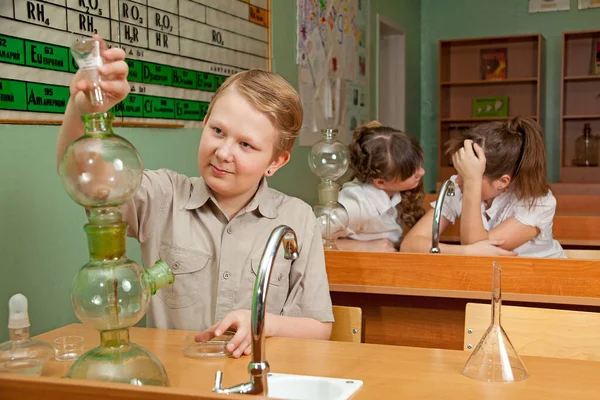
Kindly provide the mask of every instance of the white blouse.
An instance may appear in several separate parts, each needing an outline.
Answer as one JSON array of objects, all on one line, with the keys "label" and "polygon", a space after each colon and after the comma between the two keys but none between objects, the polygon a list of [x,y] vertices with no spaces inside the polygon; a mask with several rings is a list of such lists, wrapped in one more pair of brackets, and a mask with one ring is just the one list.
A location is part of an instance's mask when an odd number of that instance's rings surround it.
[{"label": "white blouse", "polygon": [[[525,225],[537,227],[541,232],[536,237],[514,249],[519,256],[530,257],[557,258],[567,258],[559,242],[553,239],[552,233],[553,219],[556,208],[556,200],[550,190],[546,196],[538,198],[534,206],[530,208],[527,200],[518,200],[512,192],[506,191],[493,200],[492,204],[486,211],[484,201],[481,205],[482,220],[485,230],[489,231],[496,227],[509,218],[514,217],[520,222]],[[446,196],[442,209],[442,214],[450,223],[454,224],[457,217],[460,217],[462,210],[462,193],[457,185],[455,185],[455,197]],[[450,178],[455,183],[456,174]],[[430,206],[435,207],[436,202],[432,202]]]},{"label": "white blouse", "polygon": [[401,240],[403,231],[402,227],[398,222],[398,212],[396,207],[401,201],[401,193],[396,193],[390,198],[388,194],[384,191],[371,184],[363,183],[354,180],[343,185],[342,189],[339,193],[338,201],[346,208],[349,216],[349,224],[344,237],[362,241],[366,241],[387,238],[397,247]]}]

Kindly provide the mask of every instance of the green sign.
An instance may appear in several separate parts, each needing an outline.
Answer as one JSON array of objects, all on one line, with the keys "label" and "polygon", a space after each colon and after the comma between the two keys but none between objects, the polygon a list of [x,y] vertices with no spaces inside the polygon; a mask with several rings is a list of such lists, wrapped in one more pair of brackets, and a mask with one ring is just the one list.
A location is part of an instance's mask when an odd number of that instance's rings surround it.
[{"label": "green sign", "polygon": [[175,118],[185,120],[193,120],[197,121],[202,119],[201,110],[201,103],[196,101],[180,100],[176,100],[175,103],[176,107],[175,108]]},{"label": "green sign", "polygon": [[36,67],[60,71],[69,71],[69,53],[68,49],[64,47],[51,45],[30,41],[26,41],[26,65]]},{"label": "green sign", "polygon": [[200,112],[201,118],[199,119],[203,120],[205,116],[209,106],[209,103],[207,102],[200,102]]},{"label": "green sign", "polygon": [[27,111],[27,104],[25,95],[26,93],[26,83],[24,82],[0,79],[0,109]]},{"label": "green sign", "polygon": [[117,105],[116,109],[122,112],[122,116],[127,117],[143,117],[144,115],[143,107],[144,101],[144,96],[141,95],[129,94],[127,98],[122,102]]},{"label": "green sign", "polygon": [[196,87],[196,72],[191,70],[178,68],[172,68],[172,74],[173,72],[172,80],[173,86],[182,88],[195,89]]},{"label": "green sign", "polygon": [[169,66],[162,65],[151,63],[143,63],[143,81],[144,83],[161,85],[166,86],[172,86],[172,68]]},{"label": "green sign", "polygon": [[212,92],[215,92],[217,88],[216,81],[215,82],[216,75],[210,73],[202,72],[197,72],[197,89],[200,90]]},{"label": "green sign", "polygon": [[144,96],[144,117],[153,118],[158,118],[173,119],[175,114],[175,100],[171,99],[158,97]]},{"label": "green sign", "polygon": [[224,81],[228,78],[227,76],[217,75],[214,77],[216,83],[216,87],[215,91],[219,88]]},{"label": "green sign", "polygon": [[69,51],[68,50],[69,56],[69,72],[76,73],[79,67],[71,52]]},{"label": "green sign", "polygon": [[133,82],[143,82],[143,62],[138,60],[126,59],[126,61],[129,67],[129,72],[127,78],[128,81]]},{"label": "green sign", "polygon": [[27,107],[28,111],[46,112],[53,113],[64,113],[69,96],[69,88],[55,85],[31,83],[27,83],[26,95],[27,99]]},{"label": "green sign", "polygon": [[24,65],[25,61],[24,52],[24,41],[20,39],[10,37],[2,35],[0,35],[0,62],[10,63],[15,64]]}]

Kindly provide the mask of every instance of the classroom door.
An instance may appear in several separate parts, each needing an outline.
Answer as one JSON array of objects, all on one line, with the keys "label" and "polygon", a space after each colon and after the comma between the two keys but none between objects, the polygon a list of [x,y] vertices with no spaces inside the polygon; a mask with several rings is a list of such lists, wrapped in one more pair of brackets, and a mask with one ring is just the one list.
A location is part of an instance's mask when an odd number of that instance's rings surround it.
[{"label": "classroom door", "polygon": [[405,45],[406,40],[404,31],[398,26],[384,17],[378,14],[377,16],[378,30],[378,38],[377,49],[378,53],[377,84],[378,90],[376,108],[377,119],[384,125],[405,131],[406,95],[406,91],[405,72],[406,68]]}]

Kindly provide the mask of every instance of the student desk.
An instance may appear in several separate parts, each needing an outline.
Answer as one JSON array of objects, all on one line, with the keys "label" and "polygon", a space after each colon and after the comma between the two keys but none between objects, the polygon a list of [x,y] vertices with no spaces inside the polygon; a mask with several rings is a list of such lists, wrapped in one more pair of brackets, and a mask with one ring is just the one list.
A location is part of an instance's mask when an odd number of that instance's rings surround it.
[{"label": "student desk", "polygon": [[333,304],[361,307],[363,312],[364,342],[371,343],[453,349],[463,349],[465,306],[468,302],[491,302],[492,261],[498,261],[503,269],[502,282],[503,302],[514,305],[521,305],[600,312],[600,260],[546,259],[511,257],[482,257],[436,254],[390,253],[326,251],[326,265]]},{"label": "student desk", "polygon": [[[533,357],[522,357],[530,376],[526,380],[509,384],[491,384],[464,377],[461,372],[469,354],[461,351],[361,344],[281,338],[270,338],[266,340],[267,358],[272,372],[358,379],[364,382],[352,400],[401,398],[420,399],[535,399],[593,399],[600,393],[600,381],[596,378],[600,367],[599,362]],[[136,400],[146,399],[163,400],[214,399],[258,399],[263,397],[244,395],[218,395],[211,393],[216,370],[224,371],[224,387],[248,380],[247,365],[250,358],[232,359],[198,360],[186,358],[182,355],[182,343],[187,331],[173,331],[142,328],[131,328],[131,339],[150,350],[163,362],[171,381],[171,388],[138,387],[122,384],[61,379],[72,363],[62,363],[52,360],[46,365],[42,377],[25,377],[13,375],[0,375],[0,399],[7,400],[119,399]],[[98,344],[100,335],[93,329],[76,323],[41,335],[36,338],[50,342],[56,337],[66,335],[81,335],[85,337],[86,350]]]},{"label": "student desk", "polygon": [[[556,194],[557,206],[553,227],[553,237],[560,242],[563,247],[578,248],[600,248],[600,195],[586,195]],[[459,219],[455,225],[451,224],[441,236],[440,241],[450,243],[460,243]],[[432,208],[428,205],[437,199],[437,194],[427,194],[425,198],[425,210]]]}]

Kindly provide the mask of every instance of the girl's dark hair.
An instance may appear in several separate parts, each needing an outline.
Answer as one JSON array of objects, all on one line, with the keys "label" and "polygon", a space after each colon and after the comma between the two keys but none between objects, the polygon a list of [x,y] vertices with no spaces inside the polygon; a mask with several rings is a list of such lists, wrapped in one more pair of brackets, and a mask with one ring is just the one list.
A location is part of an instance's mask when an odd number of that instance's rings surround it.
[{"label": "girl's dark hair", "polygon": [[[382,126],[377,120],[355,128],[352,140],[349,145],[350,161],[350,167],[353,171],[354,178],[363,183],[370,183],[379,178],[389,181],[399,178],[405,180],[411,177],[423,164],[423,152],[419,143],[415,138],[401,131],[388,127]],[[423,201],[425,196],[423,180],[415,189],[401,192],[402,200],[397,206],[399,222],[403,223],[410,228],[424,215]]]},{"label": "girl's dark hair", "polygon": [[511,178],[510,188],[519,200],[525,199],[529,201],[529,206],[533,207],[537,198],[544,196],[548,193],[549,187],[546,180],[546,153],[542,130],[537,122],[528,118],[516,117],[509,122],[492,122],[479,125],[466,132],[461,138],[452,139],[446,143],[446,154],[453,154],[464,146],[464,139],[469,139],[478,144],[484,149],[486,160],[486,166],[484,175],[492,181],[508,174]]}]

